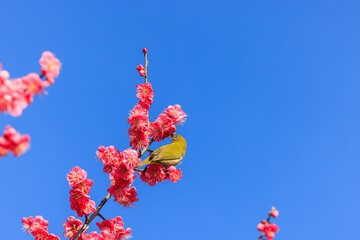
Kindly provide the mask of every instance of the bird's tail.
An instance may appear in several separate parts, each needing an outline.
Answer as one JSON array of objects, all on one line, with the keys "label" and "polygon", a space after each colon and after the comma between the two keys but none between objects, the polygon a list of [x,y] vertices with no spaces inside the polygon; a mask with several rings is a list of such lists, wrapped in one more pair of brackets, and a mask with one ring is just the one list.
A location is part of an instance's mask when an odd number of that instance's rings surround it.
[{"label": "bird's tail", "polygon": [[145,164],[149,164],[150,162],[149,157],[139,163],[136,167],[137,168],[144,166]]}]

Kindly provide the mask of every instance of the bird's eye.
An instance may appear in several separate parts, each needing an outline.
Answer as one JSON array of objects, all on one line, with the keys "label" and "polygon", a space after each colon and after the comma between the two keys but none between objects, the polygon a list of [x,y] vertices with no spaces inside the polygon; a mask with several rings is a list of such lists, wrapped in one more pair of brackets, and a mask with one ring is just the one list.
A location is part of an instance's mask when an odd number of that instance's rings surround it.
[{"label": "bird's eye", "polygon": [[178,138],[178,136],[174,136],[174,139],[177,140]]}]

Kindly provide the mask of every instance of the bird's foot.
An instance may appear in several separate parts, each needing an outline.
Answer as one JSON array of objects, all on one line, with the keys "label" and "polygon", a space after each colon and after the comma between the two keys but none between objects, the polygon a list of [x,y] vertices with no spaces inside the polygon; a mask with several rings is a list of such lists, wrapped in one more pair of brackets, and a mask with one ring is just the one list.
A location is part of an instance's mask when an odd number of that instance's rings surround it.
[{"label": "bird's foot", "polygon": [[143,169],[142,174],[143,176],[145,174],[147,169],[149,165],[148,165]]}]

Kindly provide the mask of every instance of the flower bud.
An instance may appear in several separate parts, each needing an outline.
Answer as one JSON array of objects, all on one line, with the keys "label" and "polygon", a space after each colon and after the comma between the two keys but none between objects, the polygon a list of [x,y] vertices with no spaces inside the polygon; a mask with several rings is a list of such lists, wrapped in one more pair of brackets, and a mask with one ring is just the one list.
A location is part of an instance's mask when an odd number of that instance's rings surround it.
[{"label": "flower bud", "polygon": [[144,70],[140,70],[139,72],[140,76],[145,76],[146,75]]},{"label": "flower bud", "polygon": [[141,65],[139,65],[135,68],[139,71],[144,70],[144,67]]},{"label": "flower bud", "polygon": [[280,212],[273,207],[271,211],[270,210],[270,215],[275,218],[278,217],[279,213]]}]

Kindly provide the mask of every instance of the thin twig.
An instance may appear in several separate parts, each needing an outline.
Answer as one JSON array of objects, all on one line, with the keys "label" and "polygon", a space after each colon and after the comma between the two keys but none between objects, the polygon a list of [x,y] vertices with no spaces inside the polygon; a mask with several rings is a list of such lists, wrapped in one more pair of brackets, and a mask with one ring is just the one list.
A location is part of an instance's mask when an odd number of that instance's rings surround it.
[{"label": "thin twig", "polygon": [[90,216],[88,220],[85,221],[85,223],[77,233],[73,240],[78,240],[78,239],[84,231],[88,228],[89,224],[93,221],[94,218],[100,214],[100,211],[105,204],[111,196],[110,192],[101,202],[94,213]]},{"label": "thin twig", "polygon": [[[145,85],[148,81],[148,76],[147,71],[148,63],[147,56],[147,52],[148,51],[144,52],[145,62],[145,70],[144,68],[145,74]],[[148,129],[150,127],[149,114],[147,110],[147,120],[148,118],[147,124]]]},{"label": "thin twig", "polygon": [[144,53],[145,59],[145,70],[144,68],[145,74],[145,82],[146,84],[148,79],[147,68],[148,64],[147,57],[147,52]]},{"label": "thin twig", "polygon": [[104,220],[106,220],[105,217],[104,217],[99,213],[97,214]]},{"label": "thin twig", "polygon": [[147,151],[150,146],[155,140],[153,139],[151,139],[147,147],[144,148],[139,155],[139,158],[143,156],[143,154]]}]

